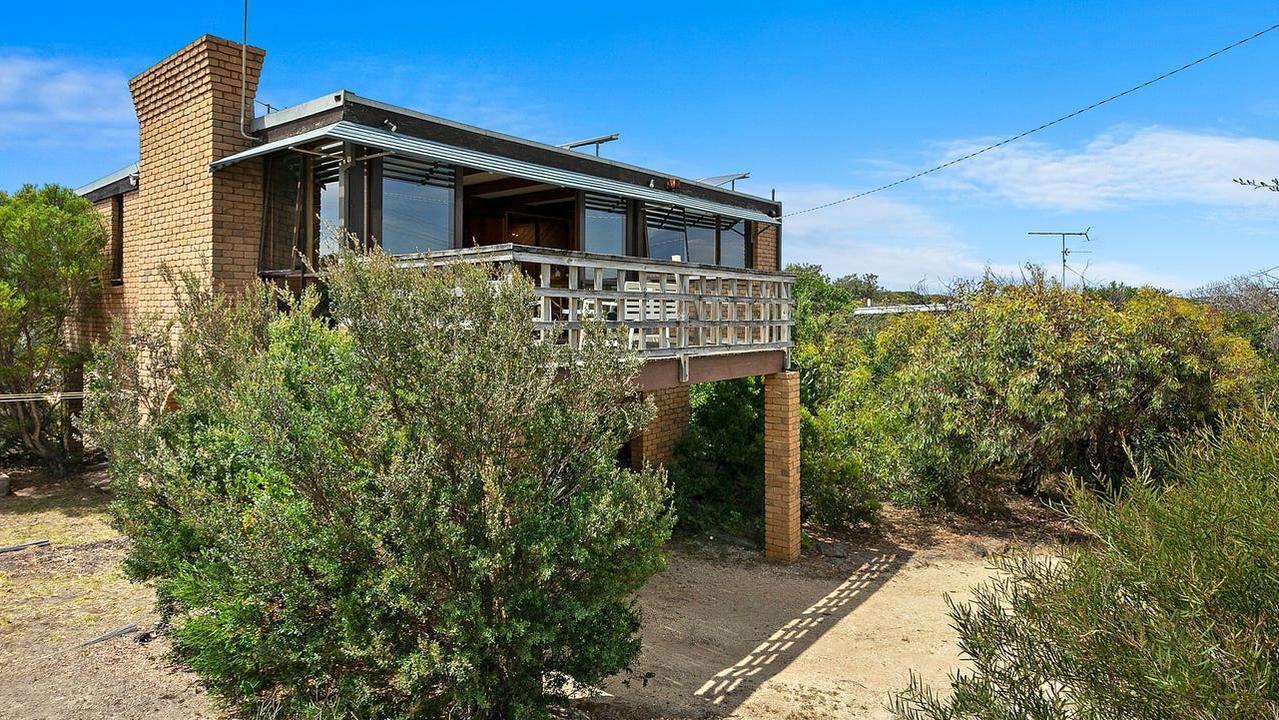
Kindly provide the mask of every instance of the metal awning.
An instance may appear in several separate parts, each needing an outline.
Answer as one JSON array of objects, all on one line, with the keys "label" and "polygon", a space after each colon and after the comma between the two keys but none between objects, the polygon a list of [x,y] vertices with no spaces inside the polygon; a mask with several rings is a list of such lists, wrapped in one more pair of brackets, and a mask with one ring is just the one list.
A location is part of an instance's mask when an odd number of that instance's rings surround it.
[{"label": "metal awning", "polygon": [[564,187],[637,199],[663,205],[675,206],[764,223],[778,224],[779,220],[755,210],[571,171],[563,170],[458,147],[347,121],[341,121],[327,126],[252,148],[229,156],[210,165],[211,173],[238,162],[321,139],[336,139],[426,160],[454,164],[470,168]]}]

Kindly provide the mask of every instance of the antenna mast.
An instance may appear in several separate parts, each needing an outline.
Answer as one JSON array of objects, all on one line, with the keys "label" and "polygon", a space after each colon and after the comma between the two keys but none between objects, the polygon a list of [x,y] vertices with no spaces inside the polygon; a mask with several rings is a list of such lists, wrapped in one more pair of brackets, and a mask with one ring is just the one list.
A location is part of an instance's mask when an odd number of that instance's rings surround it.
[{"label": "antenna mast", "polygon": [[1071,249],[1068,245],[1067,237],[1082,237],[1085,242],[1092,242],[1089,233],[1091,229],[1089,226],[1085,231],[1077,232],[1037,231],[1028,232],[1028,235],[1037,236],[1056,236],[1060,237],[1061,243],[1061,250],[1060,250],[1062,266],[1061,279],[1061,284],[1064,288],[1066,281],[1066,274],[1068,267],[1067,261],[1069,256],[1073,253],[1089,254],[1091,251]]}]

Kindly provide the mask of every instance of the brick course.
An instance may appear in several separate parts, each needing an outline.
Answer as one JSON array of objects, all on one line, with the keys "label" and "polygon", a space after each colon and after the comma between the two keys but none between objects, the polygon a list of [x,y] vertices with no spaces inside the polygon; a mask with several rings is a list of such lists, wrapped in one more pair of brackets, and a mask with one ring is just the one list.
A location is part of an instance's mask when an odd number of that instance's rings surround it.
[{"label": "brick course", "polygon": [[670,459],[678,442],[688,427],[690,416],[690,398],[688,385],[682,385],[644,393],[653,400],[657,410],[656,416],[632,442],[631,450],[632,466],[637,469],[645,463],[660,464]]},{"label": "brick course", "polygon": [[799,373],[794,371],[785,371],[764,377],[765,459],[765,555],[767,559],[782,562],[793,562],[800,555],[800,430]]},{"label": "brick course", "polygon": [[754,240],[753,261],[753,268],[761,270],[780,270],[779,237],[779,226],[771,224],[765,225],[756,225],[757,229]]}]

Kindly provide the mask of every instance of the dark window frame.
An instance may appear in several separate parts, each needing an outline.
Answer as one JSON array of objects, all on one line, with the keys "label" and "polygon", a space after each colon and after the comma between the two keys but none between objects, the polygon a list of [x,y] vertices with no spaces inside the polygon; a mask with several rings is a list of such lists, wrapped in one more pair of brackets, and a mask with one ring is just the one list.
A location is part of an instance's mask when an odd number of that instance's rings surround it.
[{"label": "dark window frame", "polygon": [[109,251],[110,255],[109,280],[110,285],[122,285],[124,281],[123,268],[123,223],[124,201],[123,195],[114,195],[111,200],[110,245]]},{"label": "dark window frame", "polygon": [[[651,258],[648,233],[649,228],[648,215],[651,207],[678,210],[683,218],[683,232],[684,238],[681,262],[690,263],[689,254],[688,229],[690,227],[689,214],[711,219],[715,226],[715,258],[711,265],[744,269],[752,269],[754,262],[754,241],[755,221],[727,215],[705,213],[680,206],[655,205],[651,203],[638,202],[638,218],[633,228],[638,235],[636,246],[636,256]],[[743,262],[741,266],[723,264],[723,239],[724,231],[721,225],[727,221],[732,225],[743,222]]]}]

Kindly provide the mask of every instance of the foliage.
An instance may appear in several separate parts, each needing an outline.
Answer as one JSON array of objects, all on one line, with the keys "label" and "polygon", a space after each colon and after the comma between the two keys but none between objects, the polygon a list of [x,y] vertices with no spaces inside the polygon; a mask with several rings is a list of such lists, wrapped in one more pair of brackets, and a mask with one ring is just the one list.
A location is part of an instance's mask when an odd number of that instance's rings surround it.
[{"label": "foliage", "polygon": [[1075,492],[1072,514],[1093,540],[1060,560],[1026,557],[1001,562],[1004,575],[979,589],[972,604],[951,603],[951,615],[973,669],[952,676],[952,693],[944,699],[913,677],[911,687],[894,700],[896,715],[911,720],[971,719],[975,720],[1272,718],[1279,715],[1279,449],[1279,421],[1269,408],[1251,416],[1232,414],[1217,434],[1202,428],[1167,455],[1162,482],[1134,481],[1122,502],[1112,504],[1081,489]]},{"label": "foliage", "polygon": [[675,508],[682,529],[695,532],[717,529],[752,536],[762,535],[763,483],[763,401],[762,382],[757,378],[752,377],[694,385],[690,390],[690,421],[688,429],[677,444],[673,458],[667,465],[675,499]]},{"label": "foliage", "polygon": [[[50,184],[39,188],[28,185],[11,195],[0,192],[0,393],[17,394],[60,392],[77,376],[87,353],[72,345],[70,321],[74,313],[85,312],[94,297],[104,265],[105,229],[99,214],[90,203],[69,189]],[[9,437],[0,439],[0,448],[15,443],[40,460],[57,466],[65,461],[65,448],[60,444],[56,422],[59,408],[43,400],[0,404],[0,432]]]},{"label": "foliage", "polygon": [[844,533],[878,528],[880,503],[877,497],[878,489],[872,486],[870,474],[865,470],[862,447],[856,443],[866,433],[855,425],[858,418],[852,414],[823,409],[814,414],[804,410],[801,434],[802,511],[807,518],[830,530]]},{"label": "foliage", "polygon": [[84,424],[110,455],[116,525],[132,539],[125,569],[134,580],[153,581],[179,656],[244,714],[280,710],[287,716],[542,718],[573,681],[591,684],[628,667],[640,648],[632,593],[663,564],[661,548],[673,525],[665,479],[659,471],[634,472],[616,467],[616,451],[651,415],[630,381],[639,366],[602,330],[589,328],[581,351],[534,339],[531,285],[519,278],[495,283],[482,269],[462,266],[422,273],[397,269],[380,252],[358,257],[349,252],[321,271],[333,316],[320,318],[313,289],[296,301],[259,285],[232,299],[185,281],[173,321],[146,323],[130,338],[119,330],[96,357]]},{"label": "foliage", "polygon": [[897,373],[892,405],[910,418],[902,452],[909,458],[908,480],[930,497],[956,504],[980,494],[1005,478],[1015,479],[1023,490],[1034,491],[1045,475],[1065,472],[1117,482],[1131,453],[1147,458],[1166,445],[1171,435],[1215,420],[1223,410],[1248,403],[1259,360],[1244,340],[1227,332],[1218,313],[1147,288],[1135,293],[1117,309],[1095,296],[1062,288],[1037,273],[1026,284],[1004,285],[988,281],[955,301],[956,309],[937,318],[913,344],[907,361]]}]

